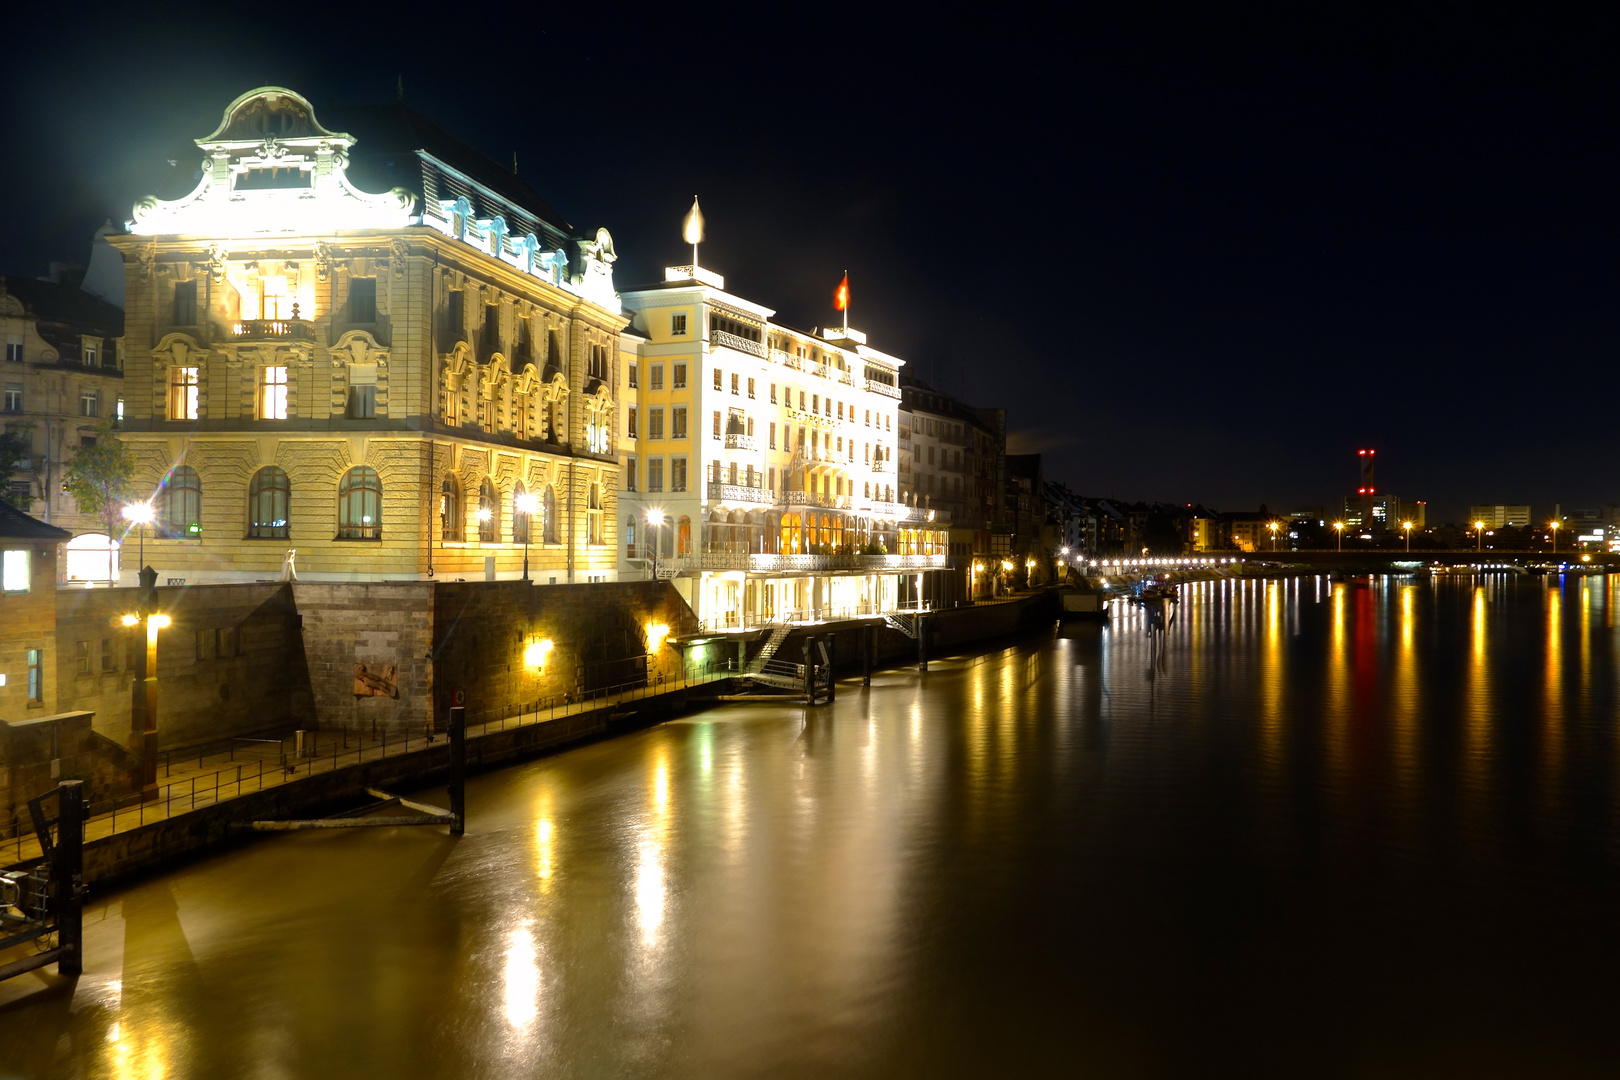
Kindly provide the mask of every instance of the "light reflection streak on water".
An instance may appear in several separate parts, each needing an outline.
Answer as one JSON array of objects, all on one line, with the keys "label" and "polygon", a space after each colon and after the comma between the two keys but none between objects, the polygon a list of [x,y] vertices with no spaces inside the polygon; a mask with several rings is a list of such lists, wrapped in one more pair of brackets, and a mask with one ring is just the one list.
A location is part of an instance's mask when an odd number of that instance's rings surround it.
[{"label": "light reflection streak on water", "polygon": [[1408,826],[1415,824],[1417,817],[1416,804],[1421,792],[1421,769],[1419,727],[1419,706],[1421,691],[1417,669],[1415,641],[1415,598],[1418,588],[1413,585],[1398,586],[1398,634],[1392,694],[1393,708],[1393,771],[1400,804],[1406,811],[1402,816]]},{"label": "light reflection streak on water", "polygon": [[1349,591],[1346,583],[1334,582],[1330,584],[1330,635],[1327,662],[1327,691],[1323,705],[1323,742],[1330,788],[1342,790],[1349,764],[1347,745],[1349,730],[1349,713],[1352,690],[1350,674],[1349,637],[1347,630]]},{"label": "light reflection streak on water", "polygon": [[1263,643],[1262,663],[1257,673],[1260,686],[1262,735],[1264,747],[1264,762],[1269,778],[1280,779],[1284,763],[1285,751],[1284,741],[1285,731],[1284,710],[1286,674],[1282,659],[1282,588],[1280,582],[1269,582],[1262,639]]},{"label": "light reflection streak on water", "polygon": [[1550,804],[1557,800],[1564,749],[1563,648],[1563,587],[1560,579],[1548,577],[1545,595],[1544,657],[1542,717],[1541,759],[1544,801]]},{"label": "light reflection streak on water", "polygon": [[633,889],[637,924],[641,932],[643,946],[654,947],[660,942],[658,932],[664,921],[666,900],[663,859],[668,838],[670,819],[670,791],[668,750],[661,745],[653,759],[649,787],[650,807],[647,819],[637,838],[636,849],[637,857]]},{"label": "light reflection streak on water", "polygon": [[508,1026],[521,1031],[527,1029],[539,1015],[540,969],[537,945],[531,925],[526,921],[507,934],[503,973],[503,1013]]}]

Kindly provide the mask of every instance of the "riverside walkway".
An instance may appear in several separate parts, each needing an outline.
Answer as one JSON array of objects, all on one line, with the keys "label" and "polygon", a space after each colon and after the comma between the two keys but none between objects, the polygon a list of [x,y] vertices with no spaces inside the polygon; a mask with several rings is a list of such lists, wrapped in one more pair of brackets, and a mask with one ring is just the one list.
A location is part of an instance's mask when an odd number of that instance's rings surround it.
[{"label": "riverside walkway", "polygon": [[[85,831],[86,844],[255,793],[383,759],[411,754],[446,744],[445,734],[424,730],[375,736],[352,729],[312,731],[303,757],[297,753],[296,736],[267,740],[243,740],[236,748],[175,753],[160,765],[156,798],[143,800],[137,795],[89,803]],[[468,742],[517,727],[547,724],[581,714],[630,705],[737,677],[737,671],[713,668],[695,676],[629,688],[576,701],[520,706],[516,712],[467,725]],[[0,841],[0,869],[26,864],[42,857],[38,839],[30,832]]]}]

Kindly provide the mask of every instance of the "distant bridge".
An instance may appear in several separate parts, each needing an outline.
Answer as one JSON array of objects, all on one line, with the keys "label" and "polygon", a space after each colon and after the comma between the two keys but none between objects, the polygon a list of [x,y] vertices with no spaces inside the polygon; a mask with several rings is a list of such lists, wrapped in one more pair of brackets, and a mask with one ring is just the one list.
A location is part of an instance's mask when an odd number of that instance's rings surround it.
[{"label": "distant bridge", "polygon": [[1241,555],[1246,564],[1275,563],[1309,566],[1314,569],[1340,568],[1349,569],[1386,569],[1397,563],[1418,563],[1424,565],[1471,566],[1534,566],[1557,565],[1604,567],[1612,571],[1620,568],[1620,554],[1604,552],[1581,553],[1568,551],[1552,552],[1546,549],[1531,551],[1506,551],[1487,548],[1482,551],[1466,550],[1403,550],[1369,549],[1277,551],[1259,550]]}]

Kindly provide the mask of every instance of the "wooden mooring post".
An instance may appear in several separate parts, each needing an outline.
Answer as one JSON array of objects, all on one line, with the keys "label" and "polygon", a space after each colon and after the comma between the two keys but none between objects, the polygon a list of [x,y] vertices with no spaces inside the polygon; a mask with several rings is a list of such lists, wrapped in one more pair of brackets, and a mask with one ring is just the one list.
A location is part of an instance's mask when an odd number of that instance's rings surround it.
[{"label": "wooden mooring post", "polygon": [[460,836],[465,833],[465,775],[466,759],[465,736],[466,730],[465,707],[458,706],[450,708],[449,719],[450,761],[449,770],[449,793],[450,809],[453,819],[450,828],[451,835]]}]

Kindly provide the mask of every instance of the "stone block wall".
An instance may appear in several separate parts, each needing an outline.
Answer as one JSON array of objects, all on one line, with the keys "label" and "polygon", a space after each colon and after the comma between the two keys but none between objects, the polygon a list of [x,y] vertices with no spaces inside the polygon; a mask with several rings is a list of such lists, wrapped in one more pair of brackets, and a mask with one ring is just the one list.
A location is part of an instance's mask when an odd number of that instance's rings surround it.
[{"label": "stone block wall", "polygon": [[93,806],[132,792],[136,782],[135,759],[126,749],[94,733],[91,712],[76,711],[14,722],[0,721],[0,836],[15,836],[20,822],[28,819],[27,801],[54,789],[62,779],[80,779],[86,783],[86,797]]},{"label": "stone block wall", "polygon": [[[171,625],[158,634],[159,742],[164,747],[193,745],[231,736],[273,736],[296,727],[295,719],[311,709],[311,696],[291,588],[279,583],[157,588],[159,610],[170,616]],[[122,627],[121,616],[136,610],[137,589],[63,589],[56,592],[58,649],[55,665],[61,708],[94,710],[96,730],[119,744],[128,744],[134,677],[139,656],[145,645],[143,629]]]},{"label": "stone block wall", "polygon": [[[299,583],[290,587],[302,622],[302,635],[313,702],[306,720],[298,725],[331,729],[347,727],[365,731],[420,729],[430,721],[429,705],[432,683],[431,644],[435,605],[435,585],[430,582],[367,583]],[[354,696],[354,665],[395,665],[398,697]]]}]

